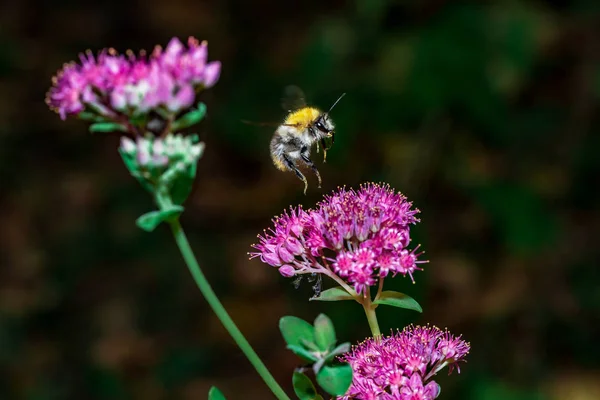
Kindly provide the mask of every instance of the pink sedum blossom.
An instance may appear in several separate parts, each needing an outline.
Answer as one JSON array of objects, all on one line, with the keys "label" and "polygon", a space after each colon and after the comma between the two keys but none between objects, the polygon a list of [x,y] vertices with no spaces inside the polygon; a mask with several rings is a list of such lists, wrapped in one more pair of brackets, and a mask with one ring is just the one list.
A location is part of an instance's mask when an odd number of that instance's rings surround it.
[{"label": "pink sedum blossom", "polygon": [[408,248],[410,241],[410,226],[420,221],[414,216],[418,213],[402,194],[396,192],[387,185],[368,183],[356,190],[341,188],[326,197],[313,209],[306,211],[301,207],[293,208],[274,219],[272,228],[259,237],[259,243],[252,246],[258,251],[250,253],[251,258],[257,257],[263,262],[279,269],[284,277],[310,273],[335,274],[352,286],[357,293],[366,293],[366,289],[375,284],[381,279],[399,274],[413,278],[413,274],[419,267],[418,253]]},{"label": "pink sedum blossom", "polygon": [[369,338],[341,357],[341,361],[349,362],[353,370],[353,383],[345,395],[337,398],[341,400],[365,400],[369,399],[410,400],[433,400],[440,395],[440,386],[430,378],[449,364],[450,369],[463,361],[471,346],[463,340],[435,327],[410,326],[388,337]]},{"label": "pink sedum blossom", "polygon": [[103,50],[96,56],[90,51],[80,55],[80,63],[71,62],[65,65],[53,79],[53,85],[47,94],[46,103],[64,119],[69,115],[75,115],[85,110],[89,110],[106,117],[115,117],[119,114],[130,116],[143,114],[155,109],[163,109],[165,112],[175,114],[193,105],[197,91],[212,87],[218,80],[221,69],[221,62],[207,62],[207,43],[190,37],[185,47],[176,37],[171,40],[164,50],[158,45],[148,57],[143,51],[137,56],[129,50],[125,55],[120,55],[113,49]]}]

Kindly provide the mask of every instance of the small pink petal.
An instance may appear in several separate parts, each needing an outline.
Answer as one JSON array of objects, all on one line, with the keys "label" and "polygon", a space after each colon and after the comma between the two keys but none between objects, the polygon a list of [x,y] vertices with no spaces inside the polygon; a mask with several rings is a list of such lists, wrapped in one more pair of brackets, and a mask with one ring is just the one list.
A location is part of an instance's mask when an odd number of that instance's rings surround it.
[{"label": "small pink petal", "polygon": [[205,88],[210,88],[216,83],[220,76],[221,68],[221,63],[217,60],[206,65],[204,72],[204,84]]},{"label": "small pink petal", "polygon": [[282,262],[278,255],[273,252],[264,252],[260,255],[261,261],[262,261],[272,266],[277,267],[283,264],[282,263]]},{"label": "small pink petal", "polygon": [[127,97],[123,87],[120,87],[116,89],[110,94],[110,102],[112,107],[117,110],[122,110],[126,108],[127,104]]},{"label": "small pink petal", "polygon": [[195,43],[190,42],[189,45],[190,50],[189,51],[190,58],[193,62],[193,63],[199,67],[204,67],[207,59],[207,46],[206,41],[198,45]]},{"label": "small pink petal", "polygon": [[171,111],[179,111],[186,108],[190,107],[193,103],[195,98],[195,93],[191,85],[186,85],[178,90],[177,94],[169,99],[167,103],[167,108]]},{"label": "small pink petal", "polygon": [[168,65],[173,65],[184,48],[180,40],[176,37],[171,39],[162,55],[162,61]]}]

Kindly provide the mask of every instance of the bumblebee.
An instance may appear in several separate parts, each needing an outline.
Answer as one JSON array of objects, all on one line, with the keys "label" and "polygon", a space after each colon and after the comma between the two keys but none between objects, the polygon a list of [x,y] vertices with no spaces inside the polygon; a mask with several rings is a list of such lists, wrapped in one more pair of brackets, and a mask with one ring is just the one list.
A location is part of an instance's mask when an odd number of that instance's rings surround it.
[{"label": "bumblebee", "polygon": [[[344,96],[345,92],[336,100],[327,112],[323,112],[317,108],[307,106],[302,90],[295,86],[288,86],[285,90],[282,105],[288,114],[283,122],[276,128],[270,143],[270,152],[273,163],[278,170],[285,171],[293,171],[299,179],[304,182],[304,194],[306,194],[308,183],[306,178],[298,167],[303,165],[309,167],[317,177],[319,189],[322,182],[320,174],[314,163],[310,158],[311,149],[315,143],[319,153],[319,145],[323,146],[324,162],[326,162],[326,153],[334,143],[334,131],[335,127],[329,115],[331,111]],[[331,145],[327,146],[327,140],[331,140]]]}]

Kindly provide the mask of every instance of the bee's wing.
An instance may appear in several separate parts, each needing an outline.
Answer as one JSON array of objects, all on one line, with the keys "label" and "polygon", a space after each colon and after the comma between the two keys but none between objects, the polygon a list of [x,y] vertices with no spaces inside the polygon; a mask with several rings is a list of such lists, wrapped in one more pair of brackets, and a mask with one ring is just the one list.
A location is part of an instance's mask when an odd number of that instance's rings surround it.
[{"label": "bee's wing", "polygon": [[289,85],[284,88],[283,95],[281,101],[282,106],[285,111],[290,112],[307,106],[306,101],[304,93],[298,86],[293,85]]}]

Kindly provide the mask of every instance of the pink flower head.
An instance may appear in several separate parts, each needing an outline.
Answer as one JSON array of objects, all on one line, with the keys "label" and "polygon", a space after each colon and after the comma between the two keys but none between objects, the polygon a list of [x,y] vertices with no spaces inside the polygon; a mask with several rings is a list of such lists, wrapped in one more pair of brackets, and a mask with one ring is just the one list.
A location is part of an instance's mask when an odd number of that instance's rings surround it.
[{"label": "pink flower head", "polygon": [[[348,362],[353,368],[353,382],[347,393],[337,399],[349,400],[354,399],[367,399],[432,400],[438,397],[440,393],[440,386],[431,379],[436,373],[447,365],[451,367],[457,363],[463,361],[471,346],[461,339],[435,327],[410,326],[389,336],[375,339],[369,338],[341,357],[341,361]],[[447,357],[448,343],[452,343],[453,356]]]},{"label": "pink flower head", "polygon": [[284,264],[288,266],[284,275],[290,275],[289,265],[293,267],[296,275],[310,273],[336,274],[352,286],[357,293],[366,293],[367,288],[377,283],[379,279],[399,274],[413,278],[413,273],[420,269],[417,265],[426,262],[418,260],[420,254],[408,248],[410,241],[410,227],[419,221],[415,216],[419,211],[412,208],[412,204],[401,194],[396,192],[387,185],[371,184],[364,184],[357,190],[341,188],[326,197],[313,209],[305,211],[300,207],[282,215],[274,220],[274,227],[259,236],[260,243],[252,246],[258,251],[250,253],[251,258],[258,257],[267,264],[278,267]]},{"label": "pink flower head", "polygon": [[52,79],[53,87],[47,96],[46,103],[58,113],[64,121],[66,118],[67,114],[76,114],[84,110],[85,107],[82,101],[82,97],[84,97],[84,91],[89,91],[86,80],[79,74],[77,65],[73,63],[69,63],[64,65],[62,70]]},{"label": "pink flower head", "polygon": [[218,80],[221,68],[220,62],[207,62],[207,43],[190,37],[185,47],[177,38],[172,38],[164,52],[158,45],[148,58],[143,51],[137,56],[129,50],[125,56],[117,53],[114,49],[101,50],[96,58],[90,51],[80,55],[80,63],[67,63],[53,80],[53,84],[46,97],[46,103],[65,120],[67,115],[77,114],[88,109],[104,116],[115,117],[119,115],[131,116],[146,113],[153,109],[160,109],[165,113],[175,114],[191,106],[194,102],[196,93],[202,89],[212,87]]}]

